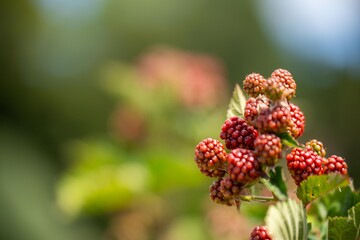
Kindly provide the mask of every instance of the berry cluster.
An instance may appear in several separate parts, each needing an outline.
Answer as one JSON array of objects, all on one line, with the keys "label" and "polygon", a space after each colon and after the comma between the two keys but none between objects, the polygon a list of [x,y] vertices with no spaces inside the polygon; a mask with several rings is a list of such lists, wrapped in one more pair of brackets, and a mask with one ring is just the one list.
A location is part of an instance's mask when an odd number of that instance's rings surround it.
[{"label": "berry cluster", "polygon": [[325,157],[326,153],[324,148],[323,143],[314,139],[307,142],[304,149],[298,148],[293,148],[291,152],[286,157],[287,165],[292,177],[298,186],[302,181],[306,179],[311,175],[317,175],[333,173],[337,173],[347,175],[347,165],[343,158],[335,155],[333,155],[328,158]]},{"label": "berry cluster", "polygon": [[[241,199],[247,200],[243,194],[247,188],[259,182],[260,177],[268,178],[270,170],[281,160],[283,151],[288,147],[292,146],[283,142],[286,137],[296,142],[296,139],[303,135],[305,126],[305,116],[298,106],[290,102],[296,93],[296,84],[290,72],[283,69],[277,69],[272,73],[270,78],[266,79],[258,73],[248,74],[243,82],[243,91],[249,95],[243,110],[238,116],[231,113],[228,119],[223,123],[220,133],[220,137],[225,143],[225,148],[218,140],[210,138],[204,139],[195,148],[195,162],[203,174],[210,177],[217,178],[210,187],[210,197],[214,202],[230,206],[235,205],[239,208]],[[317,175],[333,173],[347,175],[347,165],[342,157],[333,155],[326,159],[326,152],[322,143],[317,140],[310,140],[303,146],[297,144],[298,147],[292,148],[285,158],[289,171],[297,186],[311,175]],[[272,239],[266,227],[255,227],[249,239]]]},{"label": "berry cluster", "polygon": [[[305,118],[299,107],[289,101],[295,96],[296,88],[296,84],[291,74],[287,70],[277,69],[272,73],[270,78],[264,81],[254,81],[252,87],[263,90],[256,96],[252,93],[255,92],[248,87],[243,90],[252,97],[248,99],[245,107],[244,116],[247,123],[253,126],[262,133],[267,132],[279,134],[288,130],[294,138],[298,138],[303,134],[305,125]],[[257,87],[255,83],[262,85]]]},{"label": "berry cluster", "polygon": [[223,145],[217,140],[209,138],[203,140],[196,146],[195,155],[195,161],[201,172],[207,176],[211,177],[218,178],[210,188],[210,198],[216,202],[228,205],[233,205],[238,201],[242,190],[257,182],[260,176],[266,174],[266,169],[275,165],[280,159],[283,146],[278,135],[288,131],[295,137],[299,137],[303,132],[305,121],[304,116],[298,107],[288,102],[295,94],[296,84],[289,72],[281,69],[276,69],[272,74],[270,78],[266,79],[261,75],[257,73],[253,73],[247,76],[243,82],[244,90],[250,96],[245,105],[244,116],[230,116],[224,123],[221,128],[220,137],[225,142],[225,146],[230,152],[226,152]]}]

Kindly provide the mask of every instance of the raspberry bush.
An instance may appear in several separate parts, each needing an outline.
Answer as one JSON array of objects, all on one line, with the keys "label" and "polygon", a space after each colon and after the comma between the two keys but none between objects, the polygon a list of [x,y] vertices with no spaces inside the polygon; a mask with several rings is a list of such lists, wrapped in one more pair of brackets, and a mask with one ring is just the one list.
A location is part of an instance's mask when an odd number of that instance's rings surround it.
[{"label": "raspberry bush", "polygon": [[[286,240],[299,239],[360,239],[360,193],[355,190],[351,179],[348,175],[348,165],[343,157],[332,154],[327,157],[325,148],[323,143],[315,139],[310,140],[303,144],[295,140],[303,135],[305,128],[305,116],[300,107],[292,102],[296,93],[296,83],[291,73],[283,69],[276,69],[268,79],[257,73],[252,73],[246,76],[243,82],[244,91],[248,98],[244,94],[239,85],[236,85],[227,113],[227,118],[222,126],[219,126],[219,140],[208,138],[204,139],[196,146],[195,155],[195,161],[201,172],[208,177],[217,178],[209,188],[211,201],[228,206],[236,206],[241,213],[240,207],[242,202],[266,202],[267,211],[263,226],[256,226],[252,232],[248,233],[249,239],[282,239]],[[264,193],[265,190],[271,194],[260,195],[254,193]]]}]

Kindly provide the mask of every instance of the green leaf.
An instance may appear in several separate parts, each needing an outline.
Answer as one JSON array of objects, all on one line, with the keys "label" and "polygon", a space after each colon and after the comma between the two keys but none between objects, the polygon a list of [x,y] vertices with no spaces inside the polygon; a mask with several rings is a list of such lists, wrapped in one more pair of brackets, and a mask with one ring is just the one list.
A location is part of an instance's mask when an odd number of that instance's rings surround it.
[{"label": "green leaf", "polygon": [[270,178],[268,179],[261,178],[260,181],[262,183],[266,186],[266,188],[270,190],[277,199],[282,200],[286,200],[288,196],[287,193],[287,189],[283,176],[282,167],[278,166],[277,166],[274,171],[272,169],[270,172]]},{"label": "green leaf", "polygon": [[344,217],[336,217],[332,218],[329,218],[328,223],[328,239],[331,240],[354,240],[355,235],[354,235],[352,227],[348,222],[348,218]]},{"label": "green leaf", "polygon": [[296,194],[298,198],[302,201],[305,206],[311,202],[319,198],[340,187],[343,187],[348,185],[350,181],[348,176],[340,175],[342,174],[328,174],[326,175],[314,175],[309,177],[298,186]]},{"label": "green leaf", "polygon": [[296,203],[293,199],[289,199],[283,202],[278,202],[276,205],[270,206],[265,219],[265,222],[269,229],[274,239],[281,240],[303,240],[307,239],[308,231],[308,226],[306,218],[306,213],[304,207],[300,204]]},{"label": "green leaf", "polygon": [[289,132],[285,132],[283,133],[282,133],[278,135],[281,139],[282,140],[282,144],[288,147],[295,148],[302,148],[304,147],[300,145],[292,136]]},{"label": "green leaf", "polygon": [[360,238],[360,203],[357,203],[356,205],[351,208],[348,212],[348,217],[337,217],[329,218],[328,223],[328,239],[331,240],[359,240]]},{"label": "green leaf", "polygon": [[349,210],[349,217],[356,231],[356,238],[354,239],[359,239],[360,237],[360,203],[357,203],[356,205]]},{"label": "green leaf", "polygon": [[348,210],[358,202],[358,193],[353,191],[350,186],[345,186],[347,187],[338,188],[331,192],[314,203],[308,213],[322,218],[320,219],[327,219],[328,217],[343,216],[348,216]]},{"label": "green leaf", "polygon": [[236,84],[234,89],[232,99],[231,99],[229,104],[229,108],[227,112],[227,118],[229,118],[233,116],[237,116],[243,118],[244,116],[244,112],[246,101],[245,95],[238,84]]}]

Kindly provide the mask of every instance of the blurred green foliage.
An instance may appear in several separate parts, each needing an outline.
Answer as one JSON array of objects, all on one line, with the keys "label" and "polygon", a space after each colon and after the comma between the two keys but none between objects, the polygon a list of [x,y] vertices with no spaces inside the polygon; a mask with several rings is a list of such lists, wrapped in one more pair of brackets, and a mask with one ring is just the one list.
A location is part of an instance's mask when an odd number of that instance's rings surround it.
[{"label": "blurred green foliage", "polygon": [[[360,102],[360,77],[325,64],[303,61],[296,56],[280,49],[269,39],[259,18],[258,6],[251,1],[228,1],[224,2],[199,0],[153,1],[88,1],[2,0],[0,4],[0,58],[2,69],[0,86],[0,204],[2,215],[0,222],[0,239],[140,239],[232,239],[247,238],[248,228],[261,221],[264,211],[257,210],[257,206],[242,206],[254,217],[249,219],[231,209],[218,208],[209,202],[206,189],[210,182],[199,173],[192,160],[194,145],[205,137],[218,137],[219,127],[225,119],[227,104],[233,84],[241,82],[246,74],[257,71],[267,77],[278,66],[292,71],[298,85],[297,99],[307,118],[307,127],[303,139],[317,138],[327,146],[327,152],[344,156],[349,164],[349,171],[357,186],[360,179],[356,174],[360,166],[356,159],[360,158],[358,138],[360,131],[360,114],[357,110]],[[142,86],[139,82],[143,77],[138,70],[142,55],[160,43],[190,52],[174,51],[181,55],[212,56],[223,70],[220,75],[227,80],[214,97],[222,96],[216,105],[198,105],[196,98],[193,108],[177,93],[180,86],[164,84],[155,89]],[[211,72],[210,76],[219,76],[205,67],[202,73]],[[179,83],[179,69],[173,77]],[[224,226],[221,222],[232,223]]]}]

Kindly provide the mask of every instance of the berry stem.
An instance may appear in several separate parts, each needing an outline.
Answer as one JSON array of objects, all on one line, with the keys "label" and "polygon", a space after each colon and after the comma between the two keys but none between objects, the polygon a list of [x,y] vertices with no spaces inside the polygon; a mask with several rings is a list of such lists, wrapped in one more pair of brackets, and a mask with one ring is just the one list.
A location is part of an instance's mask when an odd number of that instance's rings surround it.
[{"label": "berry stem", "polygon": [[265,202],[272,202],[277,201],[277,199],[271,196],[272,197],[264,196],[247,195],[241,195],[239,196],[240,200],[245,201],[252,202],[250,201]]}]

